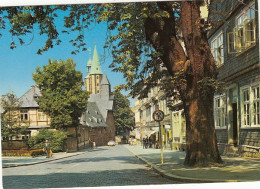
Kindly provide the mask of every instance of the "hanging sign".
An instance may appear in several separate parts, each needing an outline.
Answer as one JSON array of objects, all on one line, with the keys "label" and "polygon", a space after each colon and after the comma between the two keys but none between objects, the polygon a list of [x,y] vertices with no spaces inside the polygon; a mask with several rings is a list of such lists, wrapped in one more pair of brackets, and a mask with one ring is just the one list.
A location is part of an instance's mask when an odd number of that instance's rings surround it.
[{"label": "hanging sign", "polygon": [[160,122],[161,121],[164,119],[164,112],[160,110],[157,110],[153,112],[153,117],[154,121]]}]

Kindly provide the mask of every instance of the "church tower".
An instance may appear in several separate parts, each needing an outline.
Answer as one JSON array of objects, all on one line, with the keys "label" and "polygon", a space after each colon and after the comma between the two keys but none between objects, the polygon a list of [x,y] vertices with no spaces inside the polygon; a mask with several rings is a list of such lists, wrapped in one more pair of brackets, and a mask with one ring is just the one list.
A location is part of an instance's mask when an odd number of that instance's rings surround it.
[{"label": "church tower", "polygon": [[100,93],[100,83],[102,78],[102,74],[101,67],[97,51],[96,46],[96,44],[94,48],[93,59],[89,58],[89,60],[87,64],[87,75],[85,78],[85,82],[86,90],[92,94],[96,94]]}]

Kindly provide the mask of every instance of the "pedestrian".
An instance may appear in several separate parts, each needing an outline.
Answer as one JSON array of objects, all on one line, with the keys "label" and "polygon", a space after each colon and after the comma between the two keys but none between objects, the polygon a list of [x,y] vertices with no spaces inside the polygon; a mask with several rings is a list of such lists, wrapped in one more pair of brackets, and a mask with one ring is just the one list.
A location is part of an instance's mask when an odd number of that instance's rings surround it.
[{"label": "pedestrian", "polygon": [[50,144],[48,140],[46,140],[45,143],[44,151],[46,152],[46,158],[49,158],[50,156],[51,149]]},{"label": "pedestrian", "polygon": [[145,138],[142,139],[143,143],[143,150],[145,147]]}]

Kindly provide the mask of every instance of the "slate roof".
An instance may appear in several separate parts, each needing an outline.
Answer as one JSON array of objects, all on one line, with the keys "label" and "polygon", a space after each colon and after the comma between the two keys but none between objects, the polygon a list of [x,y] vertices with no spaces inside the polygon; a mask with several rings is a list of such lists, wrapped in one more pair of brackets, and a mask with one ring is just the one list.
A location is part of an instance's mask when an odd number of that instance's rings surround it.
[{"label": "slate roof", "polygon": [[104,73],[102,77],[102,79],[100,85],[110,85],[110,83],[105,72]]},{"label": "slate roof", "polygon": [[109,98],[102,98],[100,94],[91,94],[88,100],[90,102],[95,102],[100,112],[105,120],[107,119],[107,113],[109,110],[113,110],[113,101],[114,103],[113,99],[108,97]]},{"label": "slate roof", "polygon": [[38,103],[36,101],[37,97],[40,96],[41,96],[40,89],[36,86],[33,85],[24,95],[20,97],[19,101],[22,101],[21,108],[35,108],[39,107]]},{"label": "slate roof", "polygon": [[93,127],[107,127],[106,121],[105,120],[96,103],[97,102],[88,102],[87,107],[87,111],[83,114],[84,118],[83,119],[83,123],[84,121],[86,122],[82,124],[86,124],[86,126]]}]

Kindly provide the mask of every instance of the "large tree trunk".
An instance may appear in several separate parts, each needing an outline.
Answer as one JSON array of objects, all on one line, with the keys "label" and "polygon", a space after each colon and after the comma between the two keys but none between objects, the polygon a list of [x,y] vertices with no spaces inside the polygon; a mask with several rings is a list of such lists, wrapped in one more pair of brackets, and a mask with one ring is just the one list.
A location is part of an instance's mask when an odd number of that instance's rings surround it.
[{"label": "large tree trunk", "polygon": [[207,42],[207,37],[202,25],[200,17],[200,10],[198,4],[194,1],[190,2],[182,2],[181,11],[181,28],[183,33],[185,46],[186,46],[188,58],[190,61],[189,68],[190,72],[187,77],[187,85],[183,95],[184,96],[183,101],[186,118],[186,153],[185,164],[192,166],[197,165],[201,166],[210,164],[211,163],[221,163],[222,161],[217,146],[216,134],[215,132],[213,114],[213,108],[214,86],[209,85],[210,79],[216,79],[217,72],[215,62],[211,53],[210,48]]},{"label": "large tree trunk", "polygon": [[[167,68],[170,74],[173,76],[178,72],[184,70],[184,74],[186,79],[186,84],[184,84],[178,89],[183,103],[186,120],[186,152],[185,165],[194,166],[205,166],[214,163],[221,163],[222,161],[218,151],[213,116],[213,108],[214,86],[208,85],[209,81],[216,79],[217,73],[215,62],[210,49],[200,16],[200,10],[198,2],[194,1],[181,1],[180,26],[185,46],[186,54],[177,39],[175,29],[174,13],[172,11],[172,6],[166,2],[157,3],[159,8],[170,13],[170,17],[161,19],[147,19],[147,23],[145,25],[147,38],[153,45],[156,50],[163,49],[161,59]],[[172,32],[165,32],[165,30],[169,30],[170,28]]]},{"label": "large tree trunk", "polygon": [[185,117],[186,117],[186,155],[184,164],[190,166],[206,166],[210,164],[217,163],[221,163],[222,161],[217,147],[216,136],[214,125],[213,114],[213,95],[209,95],[202,97],[198,89],[198,86],[195,85],[190,87],[189,96],[192,98],[188,98],[183,101]]}]

